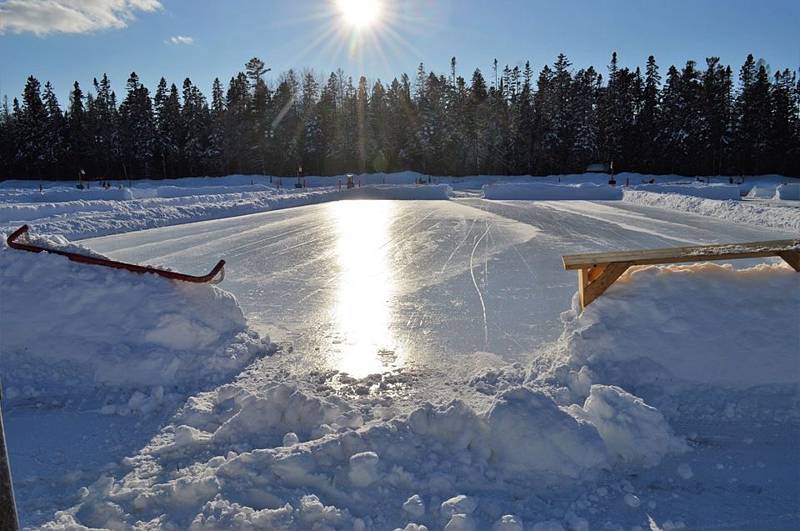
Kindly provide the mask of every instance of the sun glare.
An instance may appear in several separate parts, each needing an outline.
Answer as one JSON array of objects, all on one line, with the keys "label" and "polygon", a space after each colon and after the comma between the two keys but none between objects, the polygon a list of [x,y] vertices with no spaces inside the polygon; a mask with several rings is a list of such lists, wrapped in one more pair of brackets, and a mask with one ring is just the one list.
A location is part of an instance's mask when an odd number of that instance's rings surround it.
[{"label": "sun glare", "polygon": [[336,0],[336,4],[344,21],[349,25],[357,29],[365,29],[371,27],[379,20],[381,13],[381,2],[378,0]]}]

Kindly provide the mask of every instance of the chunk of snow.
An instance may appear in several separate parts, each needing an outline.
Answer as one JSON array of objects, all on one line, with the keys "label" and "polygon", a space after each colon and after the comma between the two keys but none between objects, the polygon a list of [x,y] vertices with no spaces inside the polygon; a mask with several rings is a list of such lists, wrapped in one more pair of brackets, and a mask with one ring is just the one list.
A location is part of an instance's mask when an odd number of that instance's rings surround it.
[{"label": "chunk of snow", "polygon": [[297,435],[293,432],[289,432],[284,435],[282,440],[282,444],[287,447],[292,446],[299,443],[299,439]]},{"label": "chunk of snow", "polygon": [[487,420],[492,459],[499,469],[518,476],[534,474],[562,476],[577,478],[586,473],[607,466],[607,456],[604,444],[597,431],[591,424],[575,418],[557,406],[553,400],[541,393],[521,386],[498,395],[487,414]]},{"label": "chunk of snow", "polygon": [[379,473],[378,469],[379,457],[375,452],[368,451],[356,454],[350,457],[349,479],[356,487],[366,487],[373,483],[379,479]]},{"label": "chunk of snow", "polygon": [[296,387],[284,383],[267,388],[262,395],[245,395],[238,402],[238,410],[231,417],[224,421],[214,433],[213,439],[216,444],[247,440],[254,446],[269,444],[277,438],[279,433],[290,431],[306,439],[310,438],[315,430],[340,414],[340,410],[337,406],[319,398],[299,391]]},{"label": "chunk of snow", "polygon": [[403,510],[411,516],[415,518],[420,518],[424,515],[426,511],[424,502],[418,494],[414,494],[405,501],[402,506]]},{"label": "chunk of snow", "polygon": [[477,507],[477,502],[471,497],[464,495],[458,495],[443,502],[440,507],[440,513],[444,518],[448,518],[458,513],[467,514],[473,513]]},{"label": "chunk of snow", "polygon": [[569,409],[577,416],[592,423],[600,434],[611,456],[622,462],[639,466],[653,466],[659,463],[665,454],[684,451],[688,448],[683,441],[675,437],[661,412],[647,404],[641,399],[615,386],[593,385],[582,408],[575,406]]}]

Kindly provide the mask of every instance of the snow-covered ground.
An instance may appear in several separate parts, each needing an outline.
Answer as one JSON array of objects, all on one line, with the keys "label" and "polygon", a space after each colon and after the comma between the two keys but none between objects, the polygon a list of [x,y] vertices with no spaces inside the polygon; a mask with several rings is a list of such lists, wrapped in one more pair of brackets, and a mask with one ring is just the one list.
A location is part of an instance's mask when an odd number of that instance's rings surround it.
[{"label": "snow-covered ground", "polygon": [[[111,257],[199,273],[221,257],[229,261],[222,288],[193,286],[71,263],[62,258],[0,249],[0,356],[9,447],[22,520],[31,528],[191,529],[417,529],[555,529],[796,528],[800,522],[799,412],[800,277],[777,259],[633,269],[581,314],[575,310],[575,274],[561,269],[561,253],[798,237],[800,210],[785,200],[720,201],[739,217],[691,213],[669,194],[626,190],[622,201],[540,201],[480,199],[472,191],[501,178],[435,179],[441,186],[415,186],[411,175],[366,178],[352,193],[397,200],[325,201],[354,197],[332,185],[288,190],[239,176],[218,181],[221,193],[209,193],[209,180],[144,184],[127,199],[33,201],[38,189],[0,185],[0,226],[5,231],[26,220],[39,232],[57,229],[76,238],[125,231],[79,243]],[[785,213],[787,222],[739,209],[761,204]],[[629,200],[630,193],[660,196],[662,209]],[[603,183],[604,176],[593,176],[548,184]],[[617,176],[633,186],[650,176]],[[769,177],[762,182],[777,189],[782,179]]]},{"label": "snow-covered ground", "polygon": [[[57,234],[76,239],[255,213],[349,198],[404,199],[443,199],[449,196],[473,196],[486,194],[487,199],[571,199],[598,200],[619,199],[624,189],[624,199],[650,205],[721,217],[736,222],[762,224],[774,217],[779,218],[771,226],[786,230],[797,230],[792,221],[797,214],[778,211],[777,207],[800,207],[800,201],[792,200],[796,195],[797,179],[778,176],[749,177],[734,186],[731,181],[740,182],[741,178],[721,177],[694,179],[677,176],[657,176],[623,173],[616,176],[617,187],[608,187],[609,175],[595,173],[544,177],[514,176],[431,177],[412,172],[354,176],[355,189],[347,190],[345,176],[302,178],[303,188],[295,188],[298,179],[260,176],[233,175],[224,177],[202,177],[172,180],[112,181],[110,190],[101,188],[98,183],[88,183],[89,188],[78,189],[70,182],[0,181],[0,231],[11,231],[24,222],[41,232]],[[741,201],[729,201],[737,195],[737,190],[748,198],[751,209],[739,208]],[[679,200],[687,195],[712,200],[701,204]]]}]

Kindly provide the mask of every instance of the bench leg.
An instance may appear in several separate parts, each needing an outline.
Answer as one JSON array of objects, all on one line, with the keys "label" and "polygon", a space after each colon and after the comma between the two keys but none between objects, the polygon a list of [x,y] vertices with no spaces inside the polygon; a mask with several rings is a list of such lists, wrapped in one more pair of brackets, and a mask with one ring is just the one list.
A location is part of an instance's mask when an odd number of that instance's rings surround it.
[{"label": "bench leg", "polygon": [[584,308],[598,297],[611,285],[630,267],[630,263],[612,263],[605,265],[597,266],[587,269],[582,269],[578,270],[579,282],[579,295],[582,308]]},{"label": "bench leg", "polygon": [[788,251],[784,252],[778,252],[779,256],[798,272],[800,272],[800,251]]}]

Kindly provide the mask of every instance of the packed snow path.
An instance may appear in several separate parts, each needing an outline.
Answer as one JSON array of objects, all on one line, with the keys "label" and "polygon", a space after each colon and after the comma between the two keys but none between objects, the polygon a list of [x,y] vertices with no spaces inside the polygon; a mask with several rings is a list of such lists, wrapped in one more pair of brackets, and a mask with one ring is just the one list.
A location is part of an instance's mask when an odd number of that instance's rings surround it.
[{"label": "packed snow path", "polygon": [[[563,271],[559,256],[578,252],[790,238],[792,234],[623,202],[549,201],[495,201],[466,199],[451,201],[343,201],[84,240],[84,244],[115,259],[166,266],[194,274],[223,257],[228,263],[222,287],[236,295],[252,327],[283,343],[293,370],[333,370],[359,377],[395,369],[429,375],[456,370],[470,371],[482,362],[523,361],[543,343],[556,339],[561,332],[558,313],[569,308],[576,285],[574,272]],[[751,265],[755,261],[738,261],[737,265]]]}]

